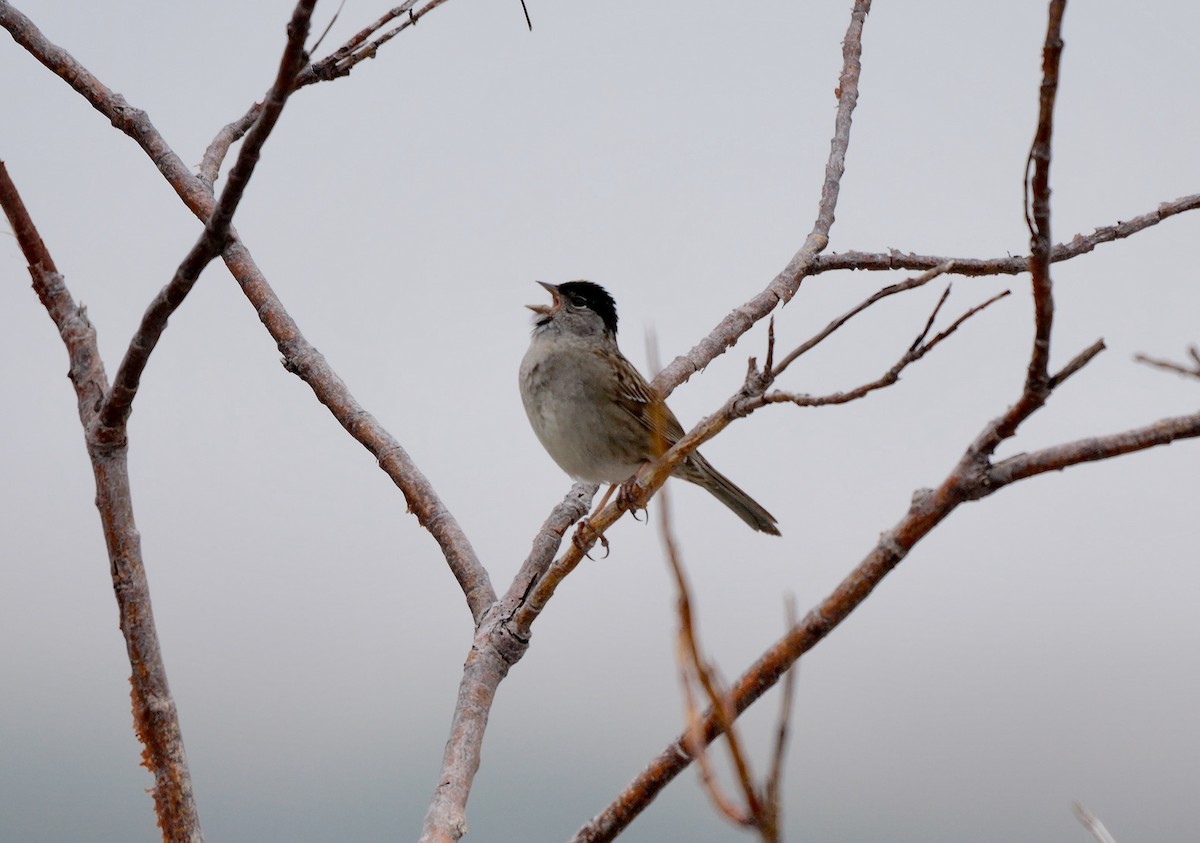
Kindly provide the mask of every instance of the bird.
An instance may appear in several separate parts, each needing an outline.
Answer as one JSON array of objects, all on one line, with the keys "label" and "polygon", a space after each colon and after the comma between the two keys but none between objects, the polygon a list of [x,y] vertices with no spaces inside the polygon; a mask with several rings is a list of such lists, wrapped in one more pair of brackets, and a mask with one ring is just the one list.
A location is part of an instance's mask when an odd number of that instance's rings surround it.
[{"label": "bird", "polygon": [[[578,280],[557,284],[536,282],[551,294],[552,304],[526,306],[535,313],[530,345],[518,369],[521,399],[536,437],[557,465],[576,481],[615,486],[627,481],[685,435],[681,424],[656,391],[620,351],[617,342],[618,319],[615,300],[603,287],[590,281]],[[709,463],[697,450],[674,468],[672,475],[704,488],[754,530],[780,536],[776,518]]]}]

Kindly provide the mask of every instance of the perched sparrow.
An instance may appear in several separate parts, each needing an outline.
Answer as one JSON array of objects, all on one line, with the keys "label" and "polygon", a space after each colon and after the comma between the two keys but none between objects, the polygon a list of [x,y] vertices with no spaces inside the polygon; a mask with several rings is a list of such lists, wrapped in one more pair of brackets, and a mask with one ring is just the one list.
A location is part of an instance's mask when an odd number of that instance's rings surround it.
[{"label": "perched sparrow", "polygon": [[[613,298],[600,286],[585,280],[556,285],[539,282],[552,296],[552,305],[529,306],[536,314],[531,344],[521,364],[519,378],[522,400],[535,434],[554,461],[576,481],[618,485],[683,437],[685,431],[669,408],[617,348],[617,312]],[[775,518],[711,465],[696,451],[675,468],[672,475],[703,487],[757,531],[779,535]]]}]

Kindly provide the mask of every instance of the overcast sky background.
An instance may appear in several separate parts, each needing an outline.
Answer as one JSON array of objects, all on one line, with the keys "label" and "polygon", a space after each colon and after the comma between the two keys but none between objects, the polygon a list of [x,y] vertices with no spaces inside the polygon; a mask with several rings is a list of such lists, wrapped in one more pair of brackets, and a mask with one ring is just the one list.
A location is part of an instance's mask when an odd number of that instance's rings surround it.
[{"label": "overcast sky background", "polygon": [[[593,279],[617,297],[626,354],[644,368],[649,329],[668,362],[781,270],[811,227],[829,143],[849,3],[529,2],[535,30],[527,32],[518,2],[454,0],[344,79],[303,90],[288,103],[235,220],[240,234],[293,316],[360,400],[404,445],[462,523],[500,591],[511,581],[541,520],[570,486],[530,433],[515,385],[540,280]],[[414,840],[434,785],[472,625],[461,592],[396,488],[293,375],[223,265],[212,265],[172,321],[147,370],[130,425],[133,494],[159,631],[208,840]],[[1069,806],[1079,799],[1122,841],[1200,839],[1200,698],[1196,483],[1200,444],[1189,442],[1022,483],[953,513],[849,620],[801,662],[785,788],[789,840],[1087,841]],[[4,578],[0,596],[0,841],[150,841],[158,837],[130,719],[126,660],[64,351],[10,236],[0,236],[0,459]],[[827,594],[904,512],[914,489],[938,484],[979,429],[1018,396],[1032,331],[1027,277],[955,281],[943,322],[1006,287],[1014,291],[883,393],[839,409],[768,408],[728,428],[704,453],[780,519],[781,540],[755,534],[701,490],[674,483],[671,500],[706,642],[726,676],[737,676],[783,629],[786,594],[804,611]],[[1027,252],[1021,177],[1035,122],[1044,1],[878,3],[866,25],[861,90],[831,248],[987,257]],[[539,620],[531,650],[499,690],[468,812],[472,841],[561,841],[601,808],[681,729],[671,590],[656,527],[623,520],[610,532],[612,555],[578,568]],[[87,305],[111,376],[144,309],[200,232],[144,153],[8,38],[0,46],[0,152],[75,297]],[[1143,213],[1200,185],[1196,46],[1200,4],[1162,1],[1069,5],[1052,174],[1055,241]],[[1200,334],[1195,258],[1200,218],[1191,213],[1056,268],[1055,366],[1101,336],[1109,347],[1002,450],[1006,455],[1195,411],[1200,385],[1132,362],[1137,351],[1179,359]],[[277,70],[290,3],[40,2],[18,4],[50,37],[151,117],[185,162],[196,163],[215,132],[263,94]],[[878,306],[794,367],[779,386],[814,393],[850,388],[887,370],[914,338],[944,283]],[[777,318],[779,345],[788,349],[900,273],[840,273],[811,278]],[[713,815],[689,770],[627,831],[628,841],[748,839]],[[685,426],[720,406],[765,345],[765,323],[671,397]],[[761,773],[779,694],[772,692],[743,722]],[[387,7],[350,0],[325,47],[331,49]]]}]

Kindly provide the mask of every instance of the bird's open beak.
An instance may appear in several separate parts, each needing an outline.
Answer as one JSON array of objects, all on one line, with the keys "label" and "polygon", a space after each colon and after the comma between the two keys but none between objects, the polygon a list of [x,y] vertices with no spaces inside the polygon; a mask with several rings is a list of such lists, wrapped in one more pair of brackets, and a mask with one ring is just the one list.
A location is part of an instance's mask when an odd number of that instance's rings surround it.
[{"label": "bird's open beak", "polygon": [[561,298],[559,294],[557,286],[549,283],[538,281],[537,283],[547,290],[552,295],[552,303],[549,305],[527,305],[527,308],[542,316],[548,316],[555,312],[561,305]]}]

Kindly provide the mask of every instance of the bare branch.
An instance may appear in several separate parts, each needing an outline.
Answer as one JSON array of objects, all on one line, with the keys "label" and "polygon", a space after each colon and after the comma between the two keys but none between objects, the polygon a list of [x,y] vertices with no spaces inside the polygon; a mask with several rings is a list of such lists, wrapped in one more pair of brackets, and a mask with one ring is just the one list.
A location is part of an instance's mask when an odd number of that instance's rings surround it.
[{"label": "bare branch", "polygon": [[400,444],[355,398],[321,353],[306,339],[242,243],[236,239],[226,247],[222,258],[281,352],[285,369],[298,376],[309,386],[320,403],[326,406],[347,432],[367,449],[404,495],[409,510],[437,541],[447,563],[463,591],[476,624],[496,598],[489,577],[460,525],[442,501],[427,478]]},{"label": "bare branch", "polygon": [[170,317],[185,299],[203,270],[223,249],[231,236],[232,217],[243,195],[260,156],[262,146],[276,124],[291,91],[293,81],[305,59],[304,44],[309,31],[310,19],[316,0],[300,0],[287,27],[288,36],[276,79],[253,127],[248,134],[224,189],[205,225],[203,233],[179,266],[170,282],[162,289],[147,309],[119,367],[111,388],[98,415],[98,436],[102,442],[122,439],[142,373]]},{"label": "bare branch", "polygon": [[[1044,168],[1049,159],[1049,150],[1037,150],[1034,177],[1035,252],[1042,254],[1041,266],[1031,270],[1044,276],[1034,284],[1039,338],[1045,339],[1044,348],[1035,347],[1031,355],[1030,373],[1019,405],[986,426],[938,488],[917,493],[907,514],[891,529],[882,534],[878,543],[840,585],[759,659],[732,687],[729,695],[738,714],[776,682],[793,664],[851,613],[918,542],[964,502],[981,499],[1016,480],[1083,462],[1129,453],[1181,439],[1200,436],[1200,414],[1162,421],[1141,430],[1078,442],[1006,460],[993,467],[988,461],[998,443],[1014,433],[1021,420],[1042,406],[1053,382],[1046,368],[1052,305],[1049,277],[1048,182]],[[692,729],[671,743],[606,809],[577,832],[571,843],[611,840],[621,832],[692,759]],[[1052,0],[1047,42],[1048,78],[1056,78],[1058,32],[1061,25],[1062,2]],[[1075,358],[1053,380],[1056,385],[1084,366],[1103,346],[1095,343]],[[712,709],[705,715],[704,738],[707,743],[722,732],[723,713]],[[1039,131],[1049,144],[1045,89]],[[679,449],[711,423],[711,416],[676,445]],[[969,313],[929,343],[951,333]],[[655,482],[652,475],[642,482]]]},{"label": "bare branch", "polygon": [[744,415],[767,404],[788,403],[806,407],[838,405],[861,399],[873,392],[894,385],[907,367],[916,362],[956,331],[963,322],[1010,294],[1008,290],[1003,291],[965,312],[944,330],[926,342],[925,338],[949,292],[948,286],[923,329],[910,347],[890,369],[878,378],[846,392],[839,392],[818,396],[782,391],[776,391],[742,399],[737,406],[737,413]]},{"label": "bare branch", "polygon": [[96,410],[109,386],[94,331],[83,308],[75,304],[4,166],[0,162],[0,200],[27,261],[37,294],[57,327],[67,349],[70,361],[69,376],[76,392],[78,410],[96,482],[96,500],[105,539],[122,632],[131,666],[131,699],[135,731],[143,746],[143,763],[155,778],[151,793],[165,841],[203,842],[176,705],[170,690],[159,645],[131,499],[126,448],[121,444],[100,443],[93,433]]},{"label": "bare branch", "polygon": [[1187,351],[1192,363],[1180,363],[1152,357],[1142,354],[1135,355],[1134,360],[1140,363],[1189,377],[1200,379],[1200,348],[1192,344]]},{"label": "bare branch", "polygon": [[882,288],[849,311],[830,322],[825,328],[784,357],[772,371],[774,377],[780,375],[791,363],[826,339],[854,317],[879,301],[893,295],[923,286],[936,278],[953,270],[955,266],[954,261],[948,261],[929,270],[917,277]]},{"label": "bare branch", "polygon": [[[835,270],[891,271],[896,270],[916,271],[932,269],[948,262],[954,262],[954,268],[949,273],[971,277],[1020,274],[1029,271],[1030,256],[1011,256],[983,259],[958,257],[921,255],[891,251],[884,253],[870,253],[851,251],[821,255],[815,258],[810,275]],[[1098,245],[1126,238],[1160,222],[1182,213],[1200,208],[1200,194],[1191,194],[1159,205],[1155,210],[1124,221],[1095,229],[1089,236],[1077,235],[1068,243],[1055,245],[1051,251],[1051,262],[1065,261],[1093,251]]]},{"label": "bare branch", "polygon": [[857,103],[863,26],[871,5],[870,0],[855,0],[848,29],[843,42],[843,65],[836,94],[839,101],[816,221],[804,243],[788,264],[763,291],[728,315],[698,344],[687,353],[676,358],[653,379],[652,386],[665,396],[728,349],[750,328],[774,309],[778,303],[789,301],[798,289],[803,279],[811,274],[817,256],[827,246],[843,174],[853,112]]},{"label": "bare branch", "polygon": [[522,658],[529,645],[531,631],[514,620],[517,607],[527,599],[533,584],[545,572],[561,542],[564,532],[587,512],[596,487],[578,483],[552,512],[535,538],[531,551],[504,597],[489,608],[479,622],[465,666],[437,785],[425,817],[421,843],[450,843],[459,839],[466,831],[465,811],[474,777],[479,768],[482,743],[492,702],[497,688],[511,666]]},{"label": "bare branch", "polygon": [[1049,392],[1049,371],[1050,342],[1054,306],[1050,267],[1051,238],[1050,229],[1050,198],[1049,175],[1053,129],[1053,115],[1057,92],[1059,67],[1063,45],[1061,34],[1062,19],[1066,0],[1051,0],[1047,31],[1043,52],[1043,78],[1040,91],[1038,124],[1026,167],[1026,219],[1031,235],[1030,271],[1032,278],[1035,318],[1035,337],[1027,374],[1025,394],[1021,403],[1028,405],[1030,412],[1044,401]]},{"label": "bare branch", "polygon": [[[1026,168],[1026,218],[1031,234],[1031,251],[1029,265],[1032,281],[1035,323],[1034,340],[1027,369],[1025,384],[1020,397],[1001,417],[993,421],[975,440],[968,452],[980,470],[1002,442],[1013,436],[1028,417],[1045,405],[1054,386],[1048,370],[1054,304],[1050,268],[1051,238],[1050,234],[1049,171],[1053,130],[1053,113],[1062,48],[1061,29],[1066,0],[1050,0],[1047,29],[1043,50],[1043,76],[1039,94],[1039,117]],[[1073,370],[1072,363],[1064,370],[1068,376]]]},{"label": "bare branch", "polygon": [[1163,419],[1147,426],[1116,434],[1084,439],[1008,458],[997,463],[987,472],[986,481],[989,485],[999,488],[1022,479],[1050,471],[1058,471],[1077,464],[1107,459],[1184,439],[1200,436],[1200,413],[1192,415]]},{"label": "bare branch", "polygon": [[[761,810],[749,768],[737,733],[733,726],[732,717],[713,672],[701,652],[695,625],[689,586],[671,524],[669,501],[665,487],[660,493],[659,517],[665,556],[676,583],[678,616],[677,649],[682,690],[685,700],[685,732],[689,737],[688,749],[697,760],[702,785],[717,810],[733,823],[745,826],[755,825]],[[721,728],[726,737],[737,778],[746,807],[738,806],[726,795],[713,774],[705,753],[699,714],[695,709],[692,682],[699,685],[707,698],[708,704],[722,719]]]},{"label": "bare branch", "polygon": [[[324,59],[314,63],[302,73],[297,82],[298,87],[322,81],[326,81],[348,75],[354,67],[362,61],[375,57],[379,48],[404,30],[417,24],[421,18],[448,0],[428,0],[423,7],[414,11],[418,0],[405,0],[400,5],[392,9],[347,41],[344,45]],[[398,19],[402,20],[398,25],[377,35],[390,23]]]},{"label": "bare branch", "polygon": [[1072,809],[1079,821],[1092,835],[1098,843],[1116,843],[1115,839],[1108,831],[1101,821],[1078,802],[1072,802]]},{"label": "bare branch", "polygon": [[1100,339],[1082,351],[1057,373],[1050,378],[1049,386],[1052,391],[1090,362],[1096,356],[1106,348],[1104,341]]},{"label": "bare branch", "polygon": [[113,126],[127,135],[139,145],[191,211],[202,220],[207,220],[213,208],[213,197],[203,184],[194,178],[187,167],[161,136],[144,111],[130,106],[120,94],[114,93],[66,51],[49,41],[28,18],[14,8],[5,0],[0,0],[0,23],[23,48],[70,86],[111,122]]}]

